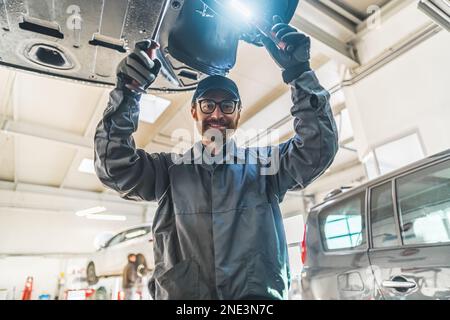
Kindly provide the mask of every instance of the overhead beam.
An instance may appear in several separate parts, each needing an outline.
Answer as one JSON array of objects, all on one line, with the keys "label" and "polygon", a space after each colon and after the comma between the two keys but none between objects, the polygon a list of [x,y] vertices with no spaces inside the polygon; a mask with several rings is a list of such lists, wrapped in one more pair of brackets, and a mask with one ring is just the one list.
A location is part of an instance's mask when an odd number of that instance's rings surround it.
[{"label": "overhead beam", "polygon": [[9,134],[15,135],[32,137],[62,144],[62,145],[89,151],[93,151],[93,140],[90,138],[74,134],[66,131],[50,128],[40,125],[32,124],[9,119],[4,121],[0,128],[0,131]]},{"label": "overhead beam", "polygon": [[74,252],[70,253],[66,252],[24,252],[20,253],[10,252],[1,252],[0,254],[0,258],[6,258],[25,257],[29,258],[30,257],[40,257],[64,259],[75,258],[81,257],[82,258],[92,255],[92,252]]},{"label": "overhead beam", "polygon": [[355,35],[357,26],[359,22],[356,17],[340,6],[332,5],[328,5],[335,1],[301,0],[299,5],[296,11],[296,15],[311,22],[320,28],[326,30],[334,36],[344,41],[348,40]]},{"label": "overhead beam", "polygon": [[307,3],[315,8],[324,14],[333,19],[338,23],[349,30],[349,31],[354,33],[356,30],[356,26],[363,21],[357,17],[353,14],[343,8],[332,1],[328,0],[302,0],[302,2]]},{"label": "overhead beam", "polygon": [[84,209],[97,206],[104,206],[110,212],[120,214],[124,214],[142,217],[143,213],[149,209],[156,209],[157,203],[141,202],[133,202],[122,199],[119,195],[110,194],[59,188],[21,183],[15,184],[10,182],[0,181],[0,207],[14,209],[14,208],[63,212],[73,212]]},{"label": "overhead beam", "polygon": [[344,42],[310,22],[306,19],[297,15],[295,15],[291,23],[295,27],[311,37],[317,49],[330,57],[350,68],[353,68],[359,66],[359,62],[354,51],[354,47],[349,43]]},{"label": "overhead beam", "polygon": [[[97,102],[93,112],[90,118],[89,124],[87,126],[84,133],[83,137],[88,139],[90,134],[95,128],[97,124],[98,116],[105,109],[105,105],[101,102],[106,98],[107,92],[105,89],[100,95]],[[77,169],[78,161],[79,156],[81,151],[79,147],[72,160],[71,164],[67,170],[61,183],[60,184],[60,188],[64,188],[66,184],[68,178],[71,172]]]}]

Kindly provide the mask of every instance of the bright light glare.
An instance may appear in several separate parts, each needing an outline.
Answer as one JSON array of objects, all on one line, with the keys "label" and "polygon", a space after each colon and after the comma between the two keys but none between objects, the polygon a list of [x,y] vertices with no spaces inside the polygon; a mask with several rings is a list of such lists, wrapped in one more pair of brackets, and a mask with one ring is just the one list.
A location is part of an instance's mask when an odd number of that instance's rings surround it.
[{"label": "bright light glare", "polygon": [[95,160],[88,159],[84,158],[86,159],[83,159],[79,166],[78,170],[83,173],[94,174],[95,174],[94,161]]},{"label": "bright light glare", "polygon": [[83,217],[92,214],[97,214],[103,212],[105,212],[107,209],[104,207],[93,207],[88,209],[77,211],[75,214],[78,216]]},{"label": "bright light glare", "polygon": [[126,216],[114,215],[95,214],[89,214],[85,216],[87,217],[85,218],[92,220],[97,220],[114,221],[125,221],[127,220]]},{"label": "bright light glare", "polygon": [[231,0],[231,2],[230,3],[233,8],[237,10],[242,14],[248,19],[252,17],[252,13],[248,7],[247,7],[238,0]]},{"label": "bright light glare", "polygon": [[140,106],[140,115],[139,119],[144,122],[151,124],[154,124],[170,105],[171,101],[158,97],[151,95],[146,94],[141,97]]}]

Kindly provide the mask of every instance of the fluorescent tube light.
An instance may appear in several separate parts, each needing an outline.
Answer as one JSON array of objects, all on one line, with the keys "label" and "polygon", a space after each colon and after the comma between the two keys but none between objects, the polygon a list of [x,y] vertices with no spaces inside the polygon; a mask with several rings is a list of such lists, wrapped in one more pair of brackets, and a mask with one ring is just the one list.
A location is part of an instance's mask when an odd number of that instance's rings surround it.
[{"label": "fluorescent tube light", "polygon": [[107,209],[104,207],[95,207],[91,208],[78,211],[75,214],[80,217],[84,217],[88,215],[99,214],[97,213],[105,212]]},{"label": "fluorescent tube light", "polygon": [[126,216],[118,215],[114,215],[96,214],[90,214],[86,215],[86,218],[92,220],[96,220],[113,221],[125,221],[127,220]]}]

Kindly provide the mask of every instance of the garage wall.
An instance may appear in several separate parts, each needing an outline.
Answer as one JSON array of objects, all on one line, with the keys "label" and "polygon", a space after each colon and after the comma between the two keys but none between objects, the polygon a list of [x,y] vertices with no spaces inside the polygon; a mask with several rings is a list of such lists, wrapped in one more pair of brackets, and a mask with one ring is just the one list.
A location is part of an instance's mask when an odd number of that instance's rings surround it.
[{"label": "garage wall", "polygon": [[315,204],[318,204],[322,202],[328,193],[334,189],[337,189],[341,187],[350,187],[359,185],[366,181],[366,174],[364,168],[361,164],[358,164],[334,173],[330,174],[326,174],[305,189],[306,193],[315,195]]},{"label": "garage wall", "polygon": [[86,253],[94,251],[93,245],[94,239],[99,233],[107,231],[117,231],[141,223],[141,217],[129,216],[126,222],[104,221],[89,220],[83,217],[78,217],[72,212],[54,212],[37,210],[11,209],[0,209],[0,255],[12,253],[30,255],[28,254],[65,253]]},{"label": "garage wall", "polygon": [[[6,298],[3,290],[1,298],[20,300],[27,276],[34,276],[34,288],[32,294],[32,299],[37,299],[42,294],[50,294],[53,300],[56,293],[58,278],[61,272],[68,272],[67,265],[71,253],[79,259],[88,255],[94,251],[93,241],[100,232],[111,231],[115,232],[134,225],[140,224],[142,217],[136,216],[128,216],[126,222],[114,221],[98,221],[76,216],[73,212],[64,212],[22,209],[0,209],[0,291],[6,288]],[[50,254],[56,256],[45,257]]]},{"label": "garage wall", "polygon": [[422,28],[428,25],[432,22],[426,15],[417,8],[417,1],[407,0],[409,1],[397,1],[397,10],[393,10],[392,14],[382,14],[380,24],[376,28],[372,28],[359,39],[355,43],[361,63],[364,65],[381,54],[388,48],[390,48],[398,44],[399,40],[408,37],[414,30]]},{"label": "garage wall", "polygon": [[413,131],[418,131],[424,145],[426,155],[430,155],[446,149],[450,147],[450,127],[447,122],[450,117],[450,96],[448,92],[450,80],[450,33],[442,31],[401,56],[353,86],[345,89],[347,106],[349,110],[355,133],[355,139],[360,159],[364,157],[370,149],[389,141],[394,137],[400,137]]},{"label": "garage wall", "polygon": [[33,300],[37,299],[42,294],[50,294],[52,299],[54,298],[57,288],[59,274],[64,271],[62,260],[53,258],[25,257],[16,257],[12,258],[0,258],[0,289],[7,289],[6,299],[11,300],[15,299],[20,301],[26,280],[28,276],[32,276],[34,278],[33,289],[31,299]]}]

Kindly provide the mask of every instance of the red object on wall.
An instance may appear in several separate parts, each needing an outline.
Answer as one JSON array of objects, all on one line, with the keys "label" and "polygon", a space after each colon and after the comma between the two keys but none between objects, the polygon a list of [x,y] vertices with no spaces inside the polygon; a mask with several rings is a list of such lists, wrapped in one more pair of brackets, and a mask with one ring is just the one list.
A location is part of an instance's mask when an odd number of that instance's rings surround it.
[{"label": "red object on wall", "polygon": [[305,222],[304,226],[303,241],[302,239],[301,246],[301,256],[302,264],[304,265],[306,262],[307,253],[306,236],[307,227],[306,229],[306,224]]},{"label": "red object on wall", "polygon": [[29,277],[31,276],[27,277],[24,290],[23,289],[22,300],[31,300],[31,296],[33,288],[33,277]]}]

